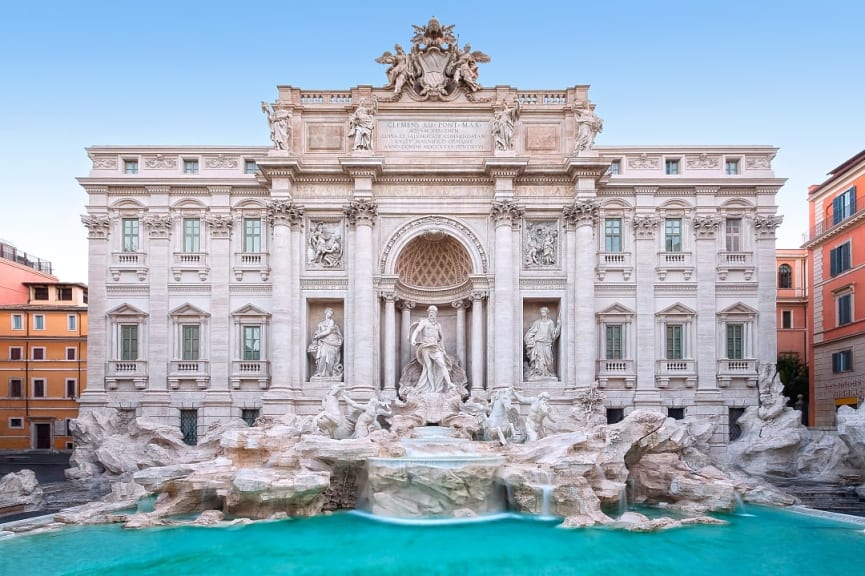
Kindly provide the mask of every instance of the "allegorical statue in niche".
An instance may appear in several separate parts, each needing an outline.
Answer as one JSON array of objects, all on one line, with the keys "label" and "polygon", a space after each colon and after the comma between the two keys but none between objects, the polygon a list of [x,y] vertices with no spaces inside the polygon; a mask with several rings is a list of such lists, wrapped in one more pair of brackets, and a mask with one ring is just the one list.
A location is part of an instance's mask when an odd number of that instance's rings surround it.
[{"label": "allegorical statue in niche", "polygon": [[308,352],[315,362],[316,368],[312,378],[338,378],[342,376],[343,368],[341,361],[341,349],[343,342],[343,336],[339,326],[333,318],[334,312],[333,308],[325,308],[324,317],[318,325],[312,336],[312,341],[308,348]]},{"label": "allegorical statue in niche", "polygon": [[502,107],[494,113],[490,128],[494,138],[495,150],[504,151],[512,150],[514,146],[514,137],[516,124],[520,111],[520,103],[517,98],[514,104],[510,105],[507,101],[503,102]]},{"label": "allegorical statue in niche", "polygon": [[528,380],[555,379],[555,358],[553,348],[553,344],[560,334],[561,329],[560,320],[553,321],[549,316],[549,309],[545,306],[540,308],[540,318],[536,320],[525,334],[524,341],[529,367]]},{"label": "allegorical statue in niche", "polygon": [[279,107],[275,107],[265,102],[262,102],[262,110],[267,116],[270,128],[270,136],[275,148],[279,150],[289,151],[291,138],[291,114],[289,111]]},{"label": "allegorical statue in niche", "polygon": [[603,120],[597,116],[591,108],[588,103],[578,103],[574,104],[573,108],[577,124],[576,140],[575,147],[575,154],[593,147],[597,134],[601,132],[603,127]]},{"label": "allegorical statue in niche", "polygon": [[371,101],[365,97],[361,97],[359,102],[358,107],[349,119],[349,135],[354,137],[353,150],[372,150],[372,137],[375,125],[374,115],[377,111],[377,101],[374,96]]},{"label": "allegorical statue in niche", "polygon": [[421,374],[414,387],[417,392],[446,392],[451,390],[454,386],[448,371],[447,360],[447,354],[444,347],[441,327],[437,319],[438,307],[429,305],[427,318],[420,320],[411,335],[411,344],[417,347],[416,357],[421,367]]}]

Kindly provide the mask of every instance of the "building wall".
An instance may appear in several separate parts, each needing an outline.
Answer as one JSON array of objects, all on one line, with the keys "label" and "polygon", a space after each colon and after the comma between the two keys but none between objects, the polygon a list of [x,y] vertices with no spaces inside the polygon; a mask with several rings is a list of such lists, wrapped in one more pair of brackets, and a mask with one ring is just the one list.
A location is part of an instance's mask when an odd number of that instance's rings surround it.
[{"label": "building wall", "polygon": [[[813,288],[811,314],[814,324],[811,382],[815,424],[819,426],[831,426],[835,424],[834,413],[839,404],[860,404],[865,393],[865,348],[865,299],[859,295],[865,282],[865,252],[861,249],[865,244],[865,153],[860,153],[830,172],[830,177],[821,185],[812,187],[809,193],[809,207],[812,226],[811,237],[806,246],[809,250]],[[839,216],[834,216],[839,209],[838,198],[845,196],[856,203],[841,207]],[[849,246],[849,257],[844,257],[843,264],[839,265],[838,254],[845,246]],[[849,301],[849,316],[840,314],[840,308],[845,307]],[[833,258],[838,268],[833,273]],[[839,365],[839,356],[845,357]]]},{"label": "building wall", "polygon": [[56,277],[4,258],[0,258],[0,305],[19,304],[27,303],[29,295],[25,282],[57,282]]}]

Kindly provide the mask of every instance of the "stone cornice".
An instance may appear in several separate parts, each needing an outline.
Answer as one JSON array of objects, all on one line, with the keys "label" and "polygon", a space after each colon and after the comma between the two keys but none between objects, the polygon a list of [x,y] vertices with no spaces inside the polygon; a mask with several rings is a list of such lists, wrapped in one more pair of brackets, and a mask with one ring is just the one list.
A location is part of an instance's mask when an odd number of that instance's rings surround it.
[{"label": "stone cornice", "polygon": [[381,174],[384,162],[384,159],[380,157],[340,157],[339,162],[344,172],[354,179],[363,178],[369,178],[374,180]]},{"label": "stone cornice", "polygon": [[483,165],[484,172],[492,178],[515,178],[523,172],[528,164],[529,158],[514,158],[485,158]]}]

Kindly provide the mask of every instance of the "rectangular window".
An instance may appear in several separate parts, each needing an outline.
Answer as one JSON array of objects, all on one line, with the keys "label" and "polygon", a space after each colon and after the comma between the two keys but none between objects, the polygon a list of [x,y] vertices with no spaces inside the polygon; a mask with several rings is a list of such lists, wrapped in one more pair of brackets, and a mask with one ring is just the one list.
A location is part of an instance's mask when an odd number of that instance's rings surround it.
[{"label": "rectangular window", "polygon": [[679,159],[665,159],[665,175],[678,175],[680,172],[680,163]]},{"label": "rectangular window", "polygon": [[727,159],[725,163],[725,171],[727,175],[739,175],[739,159]]},{"label": "rectangular window", "polygon": [[852,293],[848,293],[836,297],[837,319],[837,325],[840,326],[853,322]]},{"label": "rectangular window", "polygon": [[261,252],[261,220],[256,218],[244,218],[244,252],[249,253],[256,253]]},{"label": "rectangular window", "polygon": [[69,314],[67,317],[67,331],[77,331],[77,316],[73,314]]},{"label": "rectangular window", "polygon": [[605,251],[618,253],[622,251],[622,222],[621,218],[607,218],[605,221]]},{"label": "rectangular window", "polygon": [[668,324],[666,327],[666,336],[665,340],[666,348],[666,359],[675,360],[683,359],[683,325],[679,324]]},{"label": "rectangular window", "polygon": [[21,398],[23,395],[23,388],[21,379],[14,378],[9,380],[9,396],[12,398]]},{"label": "rectangular window", "polygon": [[57,290],[58,296],[58,300],[63,301],[72,301],[72,287],[59,287]]},{"label": "rectangular window", "polygon": [[792,329],[792,311],[788,310],[784,310],[782,313],[782,329]]},{"label": "rectangular window", "polygon": [[835,198],[833,200],[833,225],[837,224],[853,215],[856,211],[856,187],[854,186]]},{"label": "rectangular window", "polygon": [[77,398],[77,381],[74,379],[66,379],[66,398]]},{"label": "rectangular window", "polygon": [[23,357],[23,351],[22,347],[9,347],[9,360],[21,360]]},{"label": "rectangular window", "polygon": [[682,220],[679,218],[667,218],[665,221],[665,252],[682,252]]},{"label": "rectangular window", "polygon": [[605,326],[606,351],[605,355],[606,359],[615,360],[624,359],[623,338],[623,326],[620,324],[610,324]]},{"label": "rectangular window", "polygon": [[124,159],[123,164],[124,174],[138,174],[139,168],[138,159]]},{"label": "rectangular window", "polygon": [[33,398],[42,398],[46,397],[46,383],[44,379],[33,379]]},{"label": "rectangular window", "polygon": [[66,360],[73,361],[77,359],[77,349],[74,347],[67,347],[66,350]]},{"label": "rectangular window", "polygon": [[849,241],[829,251],[830,253],[830,275],[833,277],[851,268],[851,245]]},{"label": "rectangular window", "polygon": [[607,408],[606,410],[607,424],[614,424],[619,422],[624,419],[624,408]]},{"label": "rectangular window", "polygon": [[184,174],[190,175],[199,174],[199,164],[198,160],[192,159],[185,159],[183,162]]},{"label": "rectangular window", "polygon": [[667,411],[667,416],[674,419],[679,420],[683,420],[685,415],[685,409],[682,407],[675,408],[671,407]]},{"label": "rectangular window", "polygon": [[[65,418],[65,436],[73,436],[72,431],[73,433],[72,426],[72,419],[67,418],[66,420]],[[70,443],[67,443],[67,447],[68,447]]]},{"label": "rectangular window", "polygon": [[136,218],[124,218],[122,221],[122,252],[137,252],[139,248],[139,220]]},{"label": "rectangular window", "polygon": [[196,324],[192,324],[190,325],[182,325],[181,329],[182,331],[182,360],[199,360],[200,327]]},{"label": "rectangular window", "polygon": [[182,434],[184,443],[188,445],[196,445],[198,438],[198,409],[180,409],[180,430]]},{"label": "rectangular window", "polygon": [[126,324],[120,326],[120,360],[130,361],[134,361],[138,359],[138,324]]},{"label": "rectangular window", "polygon": [[23,330],[24,328],[23,314],[12,314],[11,321],[12,319],[12,330]]},{"label": "rectangular window", "polygon": [[839,373],[853,370],[852,355],[852,350],[846,350],[838,352],[832,354],[832,365],[833,373]]},{"label": "rectangular window", "polygon": [[200,219],[194,218],[185,218],[183,221],[183,251],[189,253],[195,253],[200,252]]},{"label": "rectangular window", "polygon": [[261,336],[261,326],[243,326],[243,360],[260,360]]},{"label": "rectangular window", "polygon": [[741,218],[727,218],[725,222],[725,228],[726,250],[729,252],[740,252],[742,249],[741,240],[742,222]]},{"label": "rectangular window", "polygon": [[39,285],[41,286],[33,286],[33,296],[34,300],[38,300],[45,301],[49,300],[49,291],[47,286]]},{"label": "rectangular window", "polygon": [[45,347],[33,347],[31,350],[31,354],[32,360],[38,360],[40,361],[45,360]]},{"label": "rectangular window", "polygon": [[259,416],[260,410],[258,409],[242,409],[241,418],[246,422],[248,426],[252,427]]},{"label": "rectangular window", "polygon": [[245,160],[244,167],[244,174],[256,174],[257,170],[257,163],[253,160]]},{"label": "rectangular window", "polygon": [[728,323],[726,326],[726,350],[728,359],[744,359],[744,324],[738,323]]},{"label": "rectangular window", "polygon": [[23,429],[24,427],[23,418],[13,417],[9,419],[9,429]]},{"label": "rectangular window", "polygon": [[45,316],[42,314],[36,314],[33,318],[33,326],[34,330],[45,330]]},{"label": "rectangular window", "polygon": [[621,174],[621,160],[617,159],[611,161],[609,171],[610,175],[617,175]]}]

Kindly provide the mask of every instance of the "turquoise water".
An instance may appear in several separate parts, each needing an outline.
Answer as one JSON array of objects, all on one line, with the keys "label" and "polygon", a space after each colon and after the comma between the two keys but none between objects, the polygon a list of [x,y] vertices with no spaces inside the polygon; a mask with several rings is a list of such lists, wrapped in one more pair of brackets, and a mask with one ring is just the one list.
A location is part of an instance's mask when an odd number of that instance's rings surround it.
[{"label": "turquoise water", "polygon": [[557,530],[556,523],[510,517],[493,522],[443,526],[396,526],[351,514],[270,522],[225,528],[184,527],[126,531],[117,526],[84,527],[0,540],[0,575],[246,575],[391,575],[412,576],[435,575],[497,576],[522,575],[692,575],[862,575],[865,564],[865,533],[864,528],[770,509],[748,508],[752,516],[724,516],[731,526],[695,526],[646,535],[608,529]]}]

